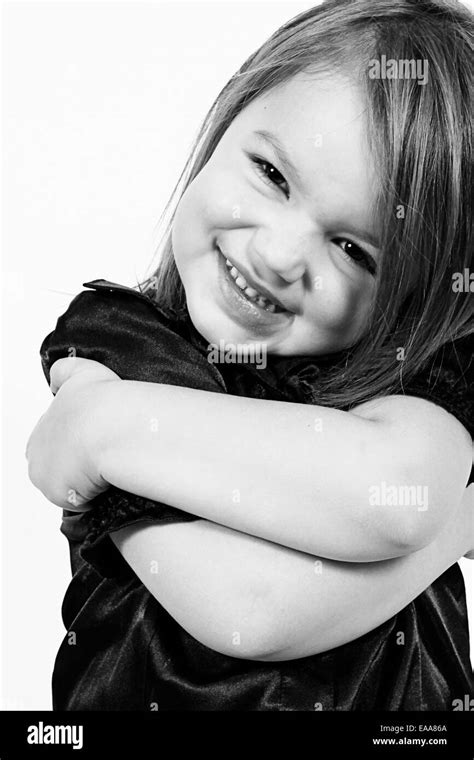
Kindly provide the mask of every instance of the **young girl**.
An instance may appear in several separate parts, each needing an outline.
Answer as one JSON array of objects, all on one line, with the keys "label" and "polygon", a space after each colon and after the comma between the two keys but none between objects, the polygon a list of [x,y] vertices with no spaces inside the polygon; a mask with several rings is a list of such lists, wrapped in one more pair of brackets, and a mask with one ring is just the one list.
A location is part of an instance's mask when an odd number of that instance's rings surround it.
[{"label": "young girl", "polygon": [[[451,709],[472,690],[464,591],[456,560],[472,548],[472,488],[466,489],[472,464],[473,392],[472,382],[473,308],[469,294],[453,287],[454,278],[472,264],[470,123],[472,17],[457,2],[367,2],[328,2],[291,20],[254,54],[221,92],[202,127],[151,296],[104,281],[90,283],[98,292],[80,294],[42,345],[43,365],[57,397],[32,434],[28,448],[30,477],[50,500],[66,509],[64,529],[71,541],[74,576],[62,611],[69,633],[55,662],[55,707],[62,709],[414,709]],[[264,347],[268,368],[209,362],[211,349],[221,343]],[[119,562],[108,534],[134,571]],[[70,362],[53,361],[69,354],[84,358]]]}]

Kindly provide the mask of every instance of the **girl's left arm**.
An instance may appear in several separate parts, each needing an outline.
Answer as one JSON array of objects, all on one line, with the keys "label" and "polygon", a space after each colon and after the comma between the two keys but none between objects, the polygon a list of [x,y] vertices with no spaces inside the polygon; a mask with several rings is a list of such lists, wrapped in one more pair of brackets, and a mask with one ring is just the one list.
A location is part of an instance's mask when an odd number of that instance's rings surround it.
[{"label": "girl's left arm", "polygon": [[368,402],[347,412],[325,407],[248,398],[172,386],[135,381],[119,381],[102,388],[93,425],[99,425],[95,455],[101,477],[110,484],[146,498],[161,501],[227,527],[304,552],[336,560],[362,562],[402,556],[429,544],[442,528],[461,499],[472,467],[472,442],[469,434],[457,419],[433,403],[415,397],[391,396]]},{"label": "girl's left arm", "polygon": [[150,592],[182,627],[204,645],[226,655],[255,660],[285,660],[309,656],[340,646],[365,634],[392,617],[413,600],[460,557],[472,549],[474,532],[474,484],[464,491],[462,502],[431,544],[412,554],[379,562],[353,563],[324,560],[202,520],[183,523],[130,525],[110,534],[112,540],[133,570]]}]

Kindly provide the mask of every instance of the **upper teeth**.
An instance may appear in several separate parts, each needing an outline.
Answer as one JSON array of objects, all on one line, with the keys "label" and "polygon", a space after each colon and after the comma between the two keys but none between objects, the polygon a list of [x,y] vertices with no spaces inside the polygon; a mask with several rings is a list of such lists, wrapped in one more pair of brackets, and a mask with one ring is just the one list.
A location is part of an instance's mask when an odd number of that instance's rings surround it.
[{"label": "upper teeth", "polygon": [[244,292],[248,299],[256,303],[267,311],[275,312],[277,307],[276,305],[256,290],[248,285],[244,277],[230,261],[226,258],[226,265],[228,268],[232,278],[240,289]]}]

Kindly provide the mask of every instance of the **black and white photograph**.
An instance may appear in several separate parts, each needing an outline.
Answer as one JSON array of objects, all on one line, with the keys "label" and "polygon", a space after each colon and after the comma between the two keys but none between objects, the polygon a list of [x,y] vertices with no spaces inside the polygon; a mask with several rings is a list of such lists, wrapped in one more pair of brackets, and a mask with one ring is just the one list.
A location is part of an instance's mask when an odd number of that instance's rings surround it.
[{"label": "black and white photograph", "polygon": [[474,756],[474,254],[473,205],[474,0],[125,0],[3,1],[2,6],[2,211],[3,289],[1,706],[0,759],[34,756],[95,756],[122,746],[140,757],[141,735],[161,742],[172,727],[177,743],[188,731],[223,732],[221,753],[252,726],[258,733],[264,721],[251,713],[300,713],[268,717],[267,732],[291,731],[293,753],[305,733],[330,736],[330,750],[381,756],[470,759]]}]

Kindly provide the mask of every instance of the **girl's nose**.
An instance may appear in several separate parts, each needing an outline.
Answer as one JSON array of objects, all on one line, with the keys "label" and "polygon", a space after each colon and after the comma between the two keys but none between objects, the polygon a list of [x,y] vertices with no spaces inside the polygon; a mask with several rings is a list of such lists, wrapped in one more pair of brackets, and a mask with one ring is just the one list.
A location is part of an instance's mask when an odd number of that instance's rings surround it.
[{"label": "girl's nose", "polygon": [[307,248],[300,239],[294,240],[277,241],[276,236],[254,244],[250,258],[257,275],[263,279],[268,279],[268,273],[274,273],[290,284],[300,280],[305,274],[307,267],[307,257],[305,252]]}]

